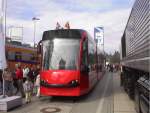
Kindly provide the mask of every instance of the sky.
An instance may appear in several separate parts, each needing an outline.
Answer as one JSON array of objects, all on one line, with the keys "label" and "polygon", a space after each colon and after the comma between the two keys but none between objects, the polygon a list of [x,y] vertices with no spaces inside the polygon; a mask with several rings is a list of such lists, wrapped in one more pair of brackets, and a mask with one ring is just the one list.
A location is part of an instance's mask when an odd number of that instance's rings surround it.
[{"label": "sky", "polygon": [[23,27],[23,42],[29,43],[33,43],[34,39],[34,25],[32,19],[34,17],[41,19],[36,22],[36,35],[35,33],[36,38],[36,42],[38,42],[42,37],[43,31],[55,29],[56,25],[58,21],[63,27],[68,20],[72,29],[83,29],[87,31],[94,37],[94,27],[104,26],[104,40],[105,50],[107,53],[111,53],[115,51],[115,50],[119,50],[120,40],[124,30],[131,11],[131,9],[133,5],[135,0],[7,0],[7,31],[9,31],[8,29],[12,26],[19,27]]}]

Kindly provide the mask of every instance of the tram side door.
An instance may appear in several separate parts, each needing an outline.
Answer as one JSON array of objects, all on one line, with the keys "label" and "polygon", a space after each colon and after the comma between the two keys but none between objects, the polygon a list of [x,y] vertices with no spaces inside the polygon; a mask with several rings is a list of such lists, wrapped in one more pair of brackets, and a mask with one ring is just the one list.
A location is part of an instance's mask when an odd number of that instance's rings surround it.
[{"label": "tram side door", "polygon": [[80,79],[81,81],[81,85],[80,83],[81,87],[81,91],[88,91],[89,87],[89,74],[88,59],[88,46],[87,39],[85,39],[82,44],[81,60],[81,68],[80,66],[81,73]]}]

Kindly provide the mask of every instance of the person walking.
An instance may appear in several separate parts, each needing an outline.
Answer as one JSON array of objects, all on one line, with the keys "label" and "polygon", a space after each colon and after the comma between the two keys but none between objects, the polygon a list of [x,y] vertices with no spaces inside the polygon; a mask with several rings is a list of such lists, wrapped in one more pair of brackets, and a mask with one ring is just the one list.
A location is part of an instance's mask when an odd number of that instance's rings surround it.
[{"label": "person walking", "polygon": [[26,102],[27,103],[31,102],[32,93],[33,89],[33,84],[30,79],[28,76],[24,84],[23,85],[24,90],[25,94],[25,98]]},{"label": "person walking", "polygon": [[17,89],[16,95],[19,91],[20,92],[22,97],[24,97],[23,83],[23,73],[20,65],[18,64],[16,64],[16,69],[15,73],[16,77],[18,90]]},{"label": "person walking", "polygon": [[25,82],[29,72],[30,71],[27,65],[25,65],[23,69],[23,82]]},{"label": "person walking", "polygon": [[12,71],[13,82],[13,86],[16,90],[14,94],[16,95],[18,93],[19,89],[19,87],[17,83],[16,73],[16,69]]},{"label": "person walking", "polygon": [[28,75],[28,76],[32,82],[33,84],[34,82],[34,70],[33,66],[31,67],[30,68]]},{"label": "person walking", "polygon": [[35,80],[33,81],[36,81],[36,79],[39,74],[40,70],[40,66],[38,65],[37,65],[34,70],[34,78]]}]

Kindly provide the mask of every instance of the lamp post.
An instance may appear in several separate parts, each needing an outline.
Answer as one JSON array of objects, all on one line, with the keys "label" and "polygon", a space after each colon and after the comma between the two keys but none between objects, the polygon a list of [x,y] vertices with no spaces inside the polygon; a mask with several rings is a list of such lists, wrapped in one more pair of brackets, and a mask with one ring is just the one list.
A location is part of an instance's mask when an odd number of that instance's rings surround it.
[{"label": "lamp post", "polygon": [[35,47],[35,40],[36,28],[36,21],[41,19],[34,17],[31,19],[33,20],[34,28],[34,49]]}]

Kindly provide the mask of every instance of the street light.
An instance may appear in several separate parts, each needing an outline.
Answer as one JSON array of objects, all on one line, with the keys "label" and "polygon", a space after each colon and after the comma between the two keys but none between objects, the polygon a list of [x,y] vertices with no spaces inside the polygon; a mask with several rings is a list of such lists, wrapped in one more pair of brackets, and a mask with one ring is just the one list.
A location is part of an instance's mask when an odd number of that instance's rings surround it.
[{"label": "street light", "polygon": [[34,25],[34,49],[35,47],[35,39],[36,27],[36,21],[41,19],[34,17],[32,18]]}]

